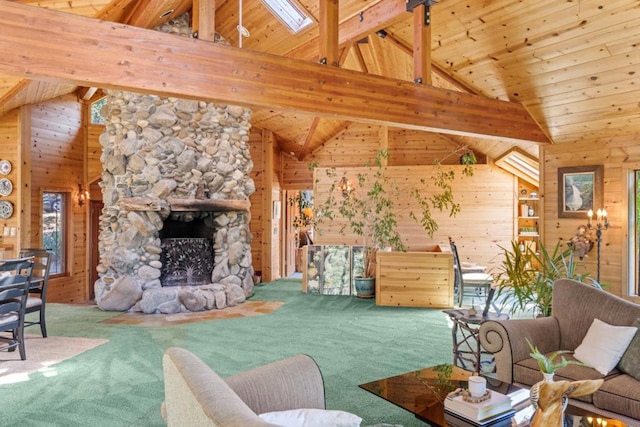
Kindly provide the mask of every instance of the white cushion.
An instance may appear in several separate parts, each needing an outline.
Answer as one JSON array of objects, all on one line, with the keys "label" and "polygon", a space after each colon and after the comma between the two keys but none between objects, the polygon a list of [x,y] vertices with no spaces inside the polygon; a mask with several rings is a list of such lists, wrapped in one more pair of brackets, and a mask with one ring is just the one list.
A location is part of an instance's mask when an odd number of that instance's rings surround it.
[{"label": "white cushion", "polygon": [[464,283],[467,284],[488,283],[493,282],[493,276],[489,274],[485,273],[479,273],[465,273],[462,275]]},{"label": "white cushion", "polygon": [[311,409],[295,409],[297,410],[278,411],[260,414],[259,417],[269,423],[285,427],[359,427],[362,421],[362,418],[347,412],[335,410]]},{"label": "white cushion", "polygon": [[591,366],[603,375],[607,375],[617,364],[626,350],[638,329],[631,326],[616,326],[610,325],[598,319],[594,320],[582,342],[576,349],[574,353],[574,357],[581,362]]}]

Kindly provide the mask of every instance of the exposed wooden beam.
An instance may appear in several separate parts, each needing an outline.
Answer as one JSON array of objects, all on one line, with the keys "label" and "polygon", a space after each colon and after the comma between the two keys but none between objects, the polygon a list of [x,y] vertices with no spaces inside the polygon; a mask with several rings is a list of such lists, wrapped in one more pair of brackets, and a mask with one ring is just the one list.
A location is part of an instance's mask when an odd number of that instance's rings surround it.
[{"label": "exposed wooden beam", "polygon": [[312,122],[306,137],[304,145],[298,156],[298,160],[301,161],[306,157],[310,150],[310,147],[313,140],[314,135],[318,125],[320,122],[320,118],[316,117]]},{"label": "exposed wooden beam", "polygon": [[0,96],[0,105],[3,105],[19,93],[30,85],[31,80],[27,79],[22,79],[9,90]]},{"label": "exposed wooden beam", "polygon": [[355,55],[358,63],[362,72],[364,73],[368,73],[368,69],[364,57],[360,48],[360,44],[358,43],[354,43],[353,46]]},{"label": "exposed wooden beam", "polygon": [[350,128],[353,123],[351,122],[346,121],[341,123],[339,127],[337,127],[331,135],[327,137],[325,142],[322,144],[316,147],[311,151],[314,152],[320,149],[327,143],[333,140],[338,137],[342,134],[348,129]]},{"label": "exposed wooden beam", "polygon": [[[392,25],[407,18],[409,13],[406,10],[406,5],[405,0],[378,0],[380,1],[374,2],[357,14],[340,23],[338,33],[338,44],[340,48],[349,45],[386,26]],[[318,45],[318,38],[314,38],[290,51],[286,55],[300,59],[314,60],[309,56],[309,53],[315,51],[314,46]]]},{"label": "exposed wooden beam", "polygon": [[431,85],[432,81],[431,72],[431,26],[425,21],[428,8],[424,3],[417,6],[413,9],[414,46],[413,51],[413,64],[414,68],[413,72],[414,82],[418,82]]},{"label": "exposed wooden beam", "polygon": [[[515,141],[550,142],[522,105],[338,68],[261,53],[93,19],[0,0],[3,12],[0,16],[0,51],[0,71],[10,75],[29,78],[52,79],[84,86],[95,86],[249,106],[276,108],[285,111],[301,111],[320,116],[413,129]],[[98,46],[101,55],[94,54]]]},{"label": "exposed wooden beam", "polygon": [[319,58],[321,63],[332,66],[338,66],[338,6],[338,0],[319,0],[320,9],[319,13],[320,19],[320,35]]},{"label": "exposed wooden beam", "polygon": [[77,90],[77,97],[85,101],[89,101],[95,94],[98,90],[98,88],[96,87],[82,87]]},{"label": "exposed wooden beam", "polygon": [[215,16],[216,0],[193,0],[192,17],[192,29],[193,33],[197,33],[199,40],[209,41],[213,42],[215,39]]},{"label": "exposed wooden beam", "polygon": [[[478,94],[478,91],[463,82],[458,80],[450,74],[443,68],[436,63],[431,62],[432,70],[442,78],[456,87],[468,93],[474,94]],[[412,47],[391,33],[386,33],[385,42],[391,42],[408,55],[414,55]]]}]

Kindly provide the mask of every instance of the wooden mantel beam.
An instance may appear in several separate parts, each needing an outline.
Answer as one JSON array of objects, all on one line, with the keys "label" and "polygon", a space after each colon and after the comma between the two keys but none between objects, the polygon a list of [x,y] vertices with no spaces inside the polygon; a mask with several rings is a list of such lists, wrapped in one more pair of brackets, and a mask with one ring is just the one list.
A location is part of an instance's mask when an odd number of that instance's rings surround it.
[{"label": "wooden mantel beam", "polygon": [[304,112],[331,118],[443,133],[517,141],[549,142],[548,138],[522,105],[333,67],[193,39],[54,11],[4,0],[0,0],[0,52],[0,73],[33,79],[51,79],[83,86],[92,86],[265,108]]}]

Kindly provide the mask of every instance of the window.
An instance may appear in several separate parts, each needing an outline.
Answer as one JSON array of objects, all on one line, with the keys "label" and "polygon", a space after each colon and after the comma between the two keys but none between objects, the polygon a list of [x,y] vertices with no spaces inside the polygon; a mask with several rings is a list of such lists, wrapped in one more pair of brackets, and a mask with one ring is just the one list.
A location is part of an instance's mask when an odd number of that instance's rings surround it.
[{"label": "window", "polygon": [[99,100],[91,104],[91,124],[106,124],[106,120],[100,113],[103,106],[106,104],[107,99],[108,98],[104,97]]},{"label": "window", "polygon": [[63,273],[67,272],[66,263],[66,216],[68,194],[61,192],[43,192],[42,209],[42,246],[52,254],[50,272],[51,275]]},{"label": "window", "polygon": [[294,0],[263,0],[263,2],[271,13],[277,18],[294,34],[309,26],[314,22]]},{"label": "window", "polygon": [[640,170],[633,170],[631,176],[629,187],[630,187],[628,204],[629,240],[628,250],[629,256],[628,264],[629,268],[629,295],[640,295]]}]

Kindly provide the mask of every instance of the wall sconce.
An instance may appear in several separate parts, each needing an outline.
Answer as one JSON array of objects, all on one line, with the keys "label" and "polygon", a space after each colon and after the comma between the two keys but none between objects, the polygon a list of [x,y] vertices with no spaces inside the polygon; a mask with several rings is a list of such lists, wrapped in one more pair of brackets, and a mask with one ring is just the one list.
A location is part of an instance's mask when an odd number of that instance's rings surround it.
[{"label": "wall sconce", "polygon": [[83,206],[90,196],[88,191],[84,189],[84,188],[82,184],[78,184],[78,191],[77,202],[79,206]]},{"label": "wall sconce", "polygon": [[592,224],[593,210],[590,209],[588,212],[588,221],[587,225],[589,229],[596,228],[597,254],[597,280],[600,284],[600,255],[602,235],[602,231],[608,229],[609,227],[608,215],[605,209],[598,209],[596,214],[597,216],[595,225]]},{"label": "wall sconce", "polygon": [[351,184],[348,179],[344,176],[343,176],[341,180],[339,182],[337,186],[339,191],[341,191],[343,197],[346,198],[348,197],[350,192],[352,191],[352,187]]}]

